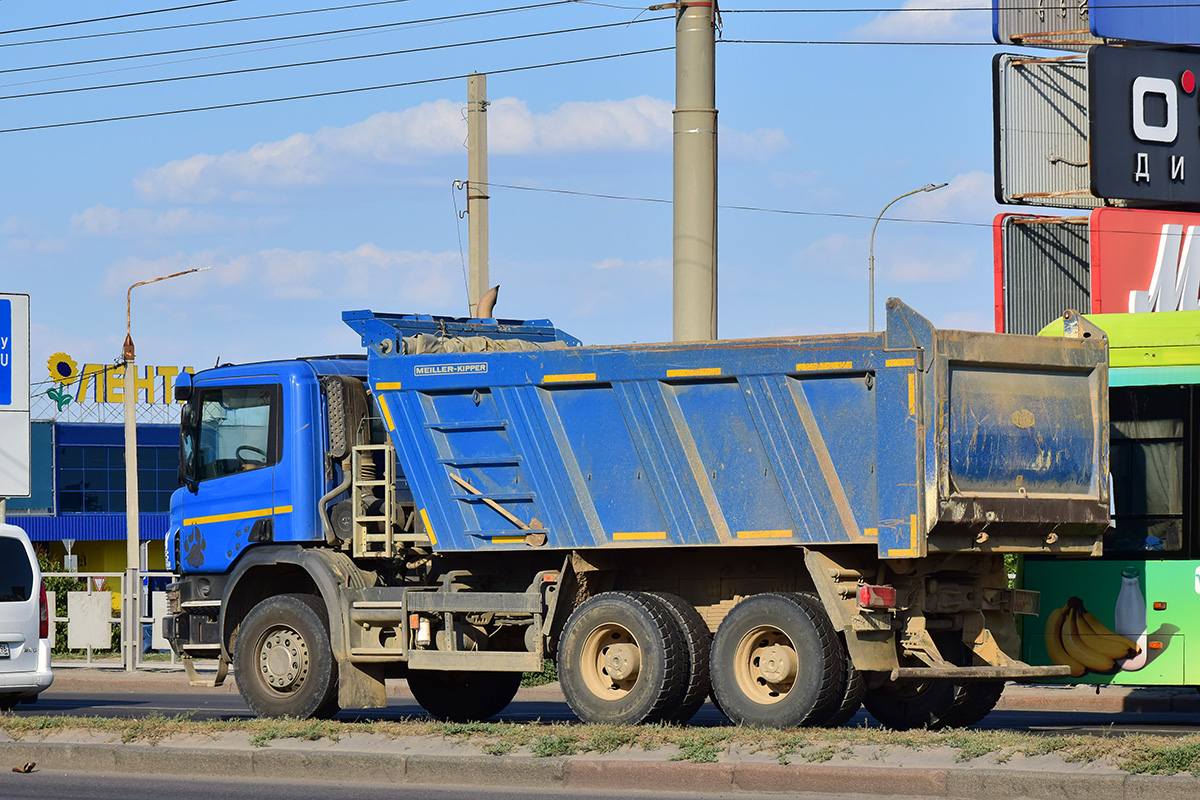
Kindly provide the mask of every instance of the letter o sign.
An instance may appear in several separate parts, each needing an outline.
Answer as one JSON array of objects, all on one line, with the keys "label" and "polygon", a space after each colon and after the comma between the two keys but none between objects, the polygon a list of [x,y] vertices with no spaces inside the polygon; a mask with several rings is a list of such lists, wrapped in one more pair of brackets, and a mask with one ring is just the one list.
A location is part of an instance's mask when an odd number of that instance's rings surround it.
[{"label": "letter o sign", "polygon": [[[1134,134],[1140,141],[1169,143],[1176,141],[1178,130],[1178,101],[1177,92],[1174,82],[1169,79],[1140,76],[1133,81],[1132,94],[1133,128]],[[1166,102],[1166,122],[1161,126],[1148,124],[1145,119],[1145,108],[1147,96],[1160,95]]]}]

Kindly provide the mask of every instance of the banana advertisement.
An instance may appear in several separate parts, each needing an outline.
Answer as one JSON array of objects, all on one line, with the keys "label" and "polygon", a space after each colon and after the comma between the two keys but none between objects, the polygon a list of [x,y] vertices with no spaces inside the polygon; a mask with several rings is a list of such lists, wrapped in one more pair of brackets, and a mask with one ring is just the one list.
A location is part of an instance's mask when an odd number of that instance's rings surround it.
[{"label": "banana advertisement", "polygon": [[1059,680],[1066,683],[1137,685],[1183,685],[1200,682],[1200,664],[1187,664],[1185,641],[1192,635],[1200,645],[1200,617],[1194,613],[1200,598],[1200,569],[1195,561],[1146,561],[1128,560],[1092,562],[1025,560],[1022,588],[1041,592],[1040,615],[1024,619],[1023,658],[1032,665],[1056,664],[1071,667],[1070,677]]}]

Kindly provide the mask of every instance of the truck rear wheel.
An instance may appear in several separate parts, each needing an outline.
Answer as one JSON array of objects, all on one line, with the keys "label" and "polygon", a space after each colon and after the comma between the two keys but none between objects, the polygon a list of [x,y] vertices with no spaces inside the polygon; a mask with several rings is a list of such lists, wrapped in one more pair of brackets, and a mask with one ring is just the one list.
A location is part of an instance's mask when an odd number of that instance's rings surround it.
[{"label": "truck rear wheel", "polygon": [[260,717],[330,717],[337,712],[337,668],[330,645],[326,611],[322,601],[310,595],[288,594],[266,598],[252,609],[239,628],[233,659],[239,692],[252,711]]},{"label": "truck rear wheel", "polygon": [[520,686],[522,673],[514,672],[435,671],[409,671],[407,678],[408,685],[414,697],[424,710],[435,718],[455,722],[481,721],[499,714],[510,704]]},{"label": "truck rear wheel", "polygon": [[695,607],[679,596],[667,593],[654,592],[649,595],[659,601],[674,618],[681,631],[688,657],[688,673],[682,699],[662,716],[663,721],[683,724],[692,718],[704,703],[706,697],[711,691],[709,662],[712,642],[712,636],[704,620]]},{"label": "truck rear wheel", "polygon": [[768,593],[751,596],[730,610],[714,637],[711,665],[713,687],[720,708],[733,723],[766,727],[820,726],[836,714],[845,696],[847,671],[845,650],[820,603],[803,594]]},{"label": "truck rear wheel", "polygon": [[[870,714],[884,726],[898,730],[925,728],[933,730],[970,726],[982,720],[996,705],[1004,688],[1004,681],[971,681],[957,684],[945,679],[936,681],[915,681],[888,683],[867,692],[863,702]],[[970,663],[967,649],[956,635],[940,635],[935,640],[943,656],[955,664]]]},{"label": "truck rear wheel", "polygon": [[582,720],[589,723],[632,724],[662,719],[677,704],[687,688],[689,660],[681,629],[662,601],[641,592],[616,591],[602,593],[588,599],[575,610],[565,624],[558,648],[558,669],[560,684],[570,708]]},{"label": "truck rear wheel", "polygon": [[[841,705],[829,720],[822,724],[826,727],[835,728],[844,726],[858,711],[861,707],[866,690],[866,681],[862,673],[855,668],[847,651],[846,658],[846,683]],[[846,647],[843,634],[839,634],[838,638],[844,648]]]}]

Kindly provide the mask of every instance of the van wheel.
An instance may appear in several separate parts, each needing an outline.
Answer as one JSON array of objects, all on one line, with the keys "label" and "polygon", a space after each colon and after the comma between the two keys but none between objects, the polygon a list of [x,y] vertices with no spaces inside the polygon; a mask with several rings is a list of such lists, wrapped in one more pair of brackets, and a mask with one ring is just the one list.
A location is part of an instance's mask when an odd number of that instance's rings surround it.
[{"label": "van wheel", "polygon": [[641,592],[615,591],[602,593],[589,598],[574,611],[565,624],[558,649],[558,669],[560,684],[570,708],[584,723],[633,724],[661,719],[677,704],[687,688],[689,665],[687,650],[680,627],[662,602]]},{"label": "van wheel", "polygon": [[415,670],[408,673],[407,682],[414,697],[424,710],[437,719],[455,722],[481,721],[497,715],[509,705],[519,689],[523,674],[518,672],[436,671]]},{"label": "van wheel", "polygon": [[337,712],[337,666],[331,650],[325,606],[319,598],[310,595],[286,594],[267,598],[254,607],[241,624],[233,657],[237,685],[244,700],[256,716],[267,717],[328,718]]},{"label": "van wheel", "polygon": [[842,703],[846,687],[846,655],[840,639],[820,604],[804,594],[766,593],[749,597],[727,613],[714,638],[711,665],[713,688],[721,709],[733,723],[765,727],[821,726],[831,719]]}]

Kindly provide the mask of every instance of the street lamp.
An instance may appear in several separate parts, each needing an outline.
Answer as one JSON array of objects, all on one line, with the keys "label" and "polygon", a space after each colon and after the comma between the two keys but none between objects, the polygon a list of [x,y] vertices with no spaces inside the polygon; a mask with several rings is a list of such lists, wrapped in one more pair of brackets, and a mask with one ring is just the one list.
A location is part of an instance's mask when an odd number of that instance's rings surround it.
[{"label": "street lamp", "polygon": [[875,231],[880,221],[889,208],[900,200],[918,193],[934,191],[949,185],[945,183],[929,184],[896,197],[885,206],[876,219],[871,231],[869,250],[869,332],[875,332],[874,319],[874,263],[873,246]]},{"label": "street lamp", "polygon": [[127,565],[124,579],[122,629],[126,650],[125,667],[128,672],[136,671],[138,653],[140,649],[139,594],[135,589],[139,584],[140,555],[139,550],[139,532],[138,475],[135,412],[136,388],[135,348],[131,335],[131,295],[133,288],[212,268],[206,267],[192,269],[135,283],[127,290],[127,334],[123,343],[124,379],[124,423],[127,523]]}]

